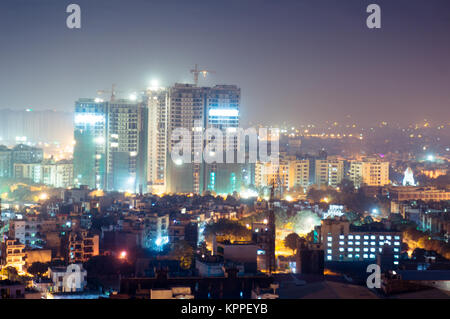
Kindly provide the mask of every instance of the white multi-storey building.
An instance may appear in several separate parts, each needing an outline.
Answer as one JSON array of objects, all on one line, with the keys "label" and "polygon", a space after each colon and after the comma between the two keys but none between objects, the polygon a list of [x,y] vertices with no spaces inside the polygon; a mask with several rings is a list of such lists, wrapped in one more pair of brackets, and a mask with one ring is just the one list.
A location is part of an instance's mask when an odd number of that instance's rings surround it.
[{"label": "white multi-storey building", "polygon": [[389,184],[389,162],[379,160],[375,158],[366,158],[361,161],[351,161],[350,166],[349,177],[351,181],[353,181],[355,188],[360,188],[363,184],[369,186],[384,186]]}]

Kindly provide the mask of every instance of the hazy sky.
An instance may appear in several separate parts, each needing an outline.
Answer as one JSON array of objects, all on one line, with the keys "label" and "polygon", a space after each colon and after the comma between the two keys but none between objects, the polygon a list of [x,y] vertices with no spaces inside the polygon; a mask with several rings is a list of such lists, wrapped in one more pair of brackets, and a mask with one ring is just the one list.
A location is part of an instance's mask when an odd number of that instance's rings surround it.
[{"label": "hazy sky", "polygon": [[[127,95],[133,90],[145,88],[152,79],[159,79],[162,85],[193,81],[189,71],[195,63],[217,71],[201,84],[238,84],[242,89],[242,113],[244,121],[262,121],[300,123],[322,119],[341,119],[350,114],[356,120],[363,122],[428,119],[445,120],[450,119],[450,1],[444,0],[166,0],[0,0],[0,108],[22,109],[26,108],[71,110],[77,97],[94,97],[98,89],[108,89],[113,82]],[[380,4],[382,12],[382,29],[372,31],[366,27],[366,6],[371,3]],[[82,30],[66,29],[66,6],[71,3],[80,4],[82,11]]]}]

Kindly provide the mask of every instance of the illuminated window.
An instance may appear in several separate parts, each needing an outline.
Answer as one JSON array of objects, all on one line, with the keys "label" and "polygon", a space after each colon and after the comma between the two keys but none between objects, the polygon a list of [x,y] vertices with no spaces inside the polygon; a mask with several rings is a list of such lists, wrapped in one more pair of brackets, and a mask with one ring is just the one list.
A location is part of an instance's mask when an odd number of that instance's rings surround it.
[{"label": "illuminated window", "polygon": [[330,236],[328,236],[328,241],[332,241],[332,237]]},{"label": "illuminated window", "polygon": [[355,258],[359,259],[361,257],[359,256],[361,255],[357,254],[356,253]]},{"label": "illuminated window", "polygon": [[360,251],[360,248],[355,248],[355,251],[358,252]]},{"label": "illuminated window", "polygon": [[368,245],[368,242],[367,241],[363,241],[365,242],[362,244],[367,245]]},{"label": "illuminated window", "polygon": [[340,239],[344,239],[344,235],[340,235],[339,238]]},{"label": "illuminated window", "polygon": [[344,251],[344,248],[340,247],[342,248],[339,248],[339,251],[342,252]]},{"label": "illuminated window", "polygon": [[369,237],[370,236],[366,235],[365,234],[364,239],[369,239]]},{"label": "illuminated window", "polygon": [[360,239],[360,235],[356,235],[355,238],[355,239],[359,240]]},{"label": "illuminated window", "polygon": [[365,251],[363,252],[368,252],[369,249],[367,248],[362,249]]},{"label": "illuminated window", "polygon": [[348,238],[348,239],[352,239],[351,240],[355,237],[353,235],[349,235]]},{"label": "illuminated window", "polygon": [[399,248],[394,248],[394,252],[399,252]]},{"label": "illuminated window", "polygon": [[384,242],[380,241],[379,244],[379,246],[383,246],[384,244]]},{"label": "illuminated window", "polygon": [[370,238],[371,239],[373,240],[377,237],[375,235],[371,235]]},{"label": "illuminated window", "polygon": [[332,247],[332,243],[328,243],[328,245],[327,243],[328,247]]},{"label": "illuminated window", "polygon": [[328,255],[327,258],[327,260],[332,260],[332,256]]},{"label": "illuminated window", "polygon": [[392,236],[386,236],[386,239],[391,240],[392,238]]},{"label": "illuminated window", "polygon": [[400,263],[397,261],[392,262],[396,265],[398,265]]},{"label": "illuminated window", "polygon": [[399,246],[400,244],[400,242],[394,242],[395,247],[396,246]]},{"label": "illuminated window", "polygon": [[364,258],[368,258],[368,254],[364,254],[363,257]]},{"label": "illuminated window", "polygon": [[370,254],[370,258],[372,259],[375,258],[375,254]]},{"label": "illuminated window", "polygon": [[357,241],[356,240],[355,245],[360,245],[360,243],[361,242]]},{"label": "illuminated window", "polygon": [[400,236],[395,236],[394,239],[396,240],[400,240]]},{"label": "illuminated window", "polygon": [[344,245],[344,241],[340,241],[339,243],[340,245]]},{"label": "illuminated window", "polygon": [[332,254],[332,250],[330,249],[328,250],[327,251],[328,254]]},{"label": "illuminated window", "polygon": [[373,241],[371,243],[372,246],[376,245],[376,243],[377,242]]},{"label": "illuminated window", "polygon": [[394,255],[394,258],[397,259],[399,258],[399,255]]},{"label": "illuminated window", "polygon": [[354,242],[350,241],[349,240],[348,245],[353,245],[353,243]]},{"label": "illuminated window", "polygon": [[375,248],[370,248],[371,253],[372,252],[375,252]]},{"label": "illuminated window", "polygon": [[353,248],[348,248],[349,253],[350,252],[353,252]]},{"label": "illuminated window", "polygon": [[354,256],[352,254],[348,254],[348,258],[352,258]]},{"label": "illuminated window", "polygon": [[384,236],[380,235],[382,236],[379,236],[380,241],[381,240],[384,240]]}]

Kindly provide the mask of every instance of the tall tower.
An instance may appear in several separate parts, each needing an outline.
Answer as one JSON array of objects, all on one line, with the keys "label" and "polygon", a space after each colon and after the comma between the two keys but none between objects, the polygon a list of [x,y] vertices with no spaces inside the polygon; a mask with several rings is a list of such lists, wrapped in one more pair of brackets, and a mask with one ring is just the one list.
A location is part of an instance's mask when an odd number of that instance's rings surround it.
[{"label": "tall tower", "polygon": [[274,182],[271,189],[270,200],[269,198],[268,209],[269,216],[268,223],[269,241],[267,250],[266,255],[267,260],[266,261],[267,267],[269,274],[272,274],[276,269],[275,246],[276,234],[275,223],[274,200],[274,192],[275,184]]},{"label": "tall tower", "polygon": [[166,192],[166,159],[167,153],[168,103],[168,90],[160,87],[146,89],[144,99],[148,112],[148,131],[148,142],[147,151],[148,155],[147,166],[147,171],[148,191],[154,193],[162,193]]},{"label": "tall tower", "polygon": [[108,102],[91,99],[79,99],[75,104],[74,129],[74,138],[75,142],[74,149],[74,183],[76,186],[85,185],[97,189],[104,189],[106,186],[106,152],[107,116]]}]

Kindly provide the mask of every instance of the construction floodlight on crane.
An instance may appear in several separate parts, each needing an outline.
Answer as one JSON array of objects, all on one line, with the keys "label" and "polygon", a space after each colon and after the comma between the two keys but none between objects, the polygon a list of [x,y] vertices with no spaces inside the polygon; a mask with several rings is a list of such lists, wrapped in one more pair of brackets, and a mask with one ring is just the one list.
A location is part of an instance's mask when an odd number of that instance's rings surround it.
[{"label": "construction floodlight on crane", "polygon": [[196,64],[195,63],[195,68],[190,71],[194,76],[194,82],[196,87],[198,85],[199,75],[200,74],[202,74],[205,79],[207,75],[211,73],[215,73],[215,71],[213,71],[205,69],[202,70],[198,69],[198,65]]}]

